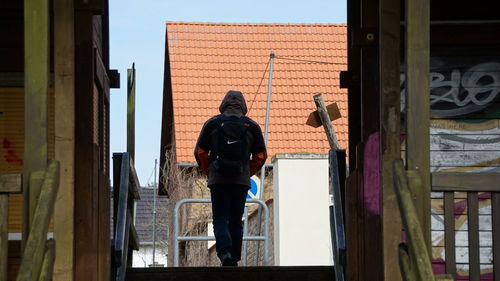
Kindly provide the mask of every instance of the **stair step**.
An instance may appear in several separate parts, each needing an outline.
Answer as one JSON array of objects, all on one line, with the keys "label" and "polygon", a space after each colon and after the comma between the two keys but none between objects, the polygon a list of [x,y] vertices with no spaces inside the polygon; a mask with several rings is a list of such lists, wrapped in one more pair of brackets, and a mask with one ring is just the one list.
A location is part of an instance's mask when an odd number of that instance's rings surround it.
[{"label": "stair step", "polygon": [[280,280],[293,281],[334,281],[334,271],[332,266],[274,266],[270,267],[205,267],[151,268],[128,268],[125,281],[206,281],[276,281]]}]

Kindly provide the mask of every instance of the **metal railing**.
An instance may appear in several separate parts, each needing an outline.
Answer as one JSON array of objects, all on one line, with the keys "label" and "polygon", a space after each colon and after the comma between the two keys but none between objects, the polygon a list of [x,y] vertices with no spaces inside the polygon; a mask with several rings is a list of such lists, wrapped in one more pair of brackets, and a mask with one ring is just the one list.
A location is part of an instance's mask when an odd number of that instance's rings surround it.
[{"label": "metal railing", "polygon": [[126,269],[130,264],[130,260],[132,250],[139,250],[139,241],[133,221],[134,205],[134,201],[140,199],[139,190],[140,186],[132,160],[127,152],[122,153],[113,153],[114,181],[113,197],[114,213],[114,237],[112,245],[113,280],[120,281],[125,280]]},{"label": "metal railing", "polygon": [[330,224],[332,239],[332,247],[334,263],[335,276],[335,280],[340,281],[344,280],[345,273],[344,271],[346,263],[346,244],[344,220],[344,208],[346,169],[346,165],[345,161],[346,157],[345,150],[330,149],[329,154],[329,183],[331,187],[333,198],[333,206],[330,206]]},{"label": "metal railing", "polygon": [[[211,203],[211,199],[206,199],[183,199],[176,203],[174,210],[174,232],[173,236],[174,250],[174,266],[177,267],[179,266],[179,243],[182,241],[215,241],[215,236],[179,236],[179,210],[181,206],[187,203]],[[269,210],[267,206],[263,201],[256,199],[247,199],[246,202],[259,204],[264,211],[264,234],[261,236],[244,236],[242,241],[264,241],[264,265],[269,265],[269,228],[268,224],[269,214]]]}]

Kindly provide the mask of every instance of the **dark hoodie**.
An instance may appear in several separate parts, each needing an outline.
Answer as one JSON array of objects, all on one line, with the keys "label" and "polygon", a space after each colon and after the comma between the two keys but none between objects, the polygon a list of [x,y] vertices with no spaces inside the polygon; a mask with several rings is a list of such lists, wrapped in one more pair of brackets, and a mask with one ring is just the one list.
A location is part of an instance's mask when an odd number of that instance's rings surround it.
[{"label": "dark hoodie", "polygon": [[[258,171],[266,161],[267,154],[261,129],[257,123],[247,117],[243,117],[247,114],[247,106],[243,94],[239,91],[230,90],[226,94],[219,107],[221,114],[214,116],[205,122],[197,142],[194,153],[196,160],[201,170],[208,175],[208,185],[221,184],[235,184],[250,187],[250,177]],[[217,128],[222,114],[226,116],[233,116],[241,118],[245,118],[249,125],[246,138],[249,149],[249,165],[240,175],[223,176],[211,165],[209,156],[212,150],[212,145],[216,143],[217,135]]]}]

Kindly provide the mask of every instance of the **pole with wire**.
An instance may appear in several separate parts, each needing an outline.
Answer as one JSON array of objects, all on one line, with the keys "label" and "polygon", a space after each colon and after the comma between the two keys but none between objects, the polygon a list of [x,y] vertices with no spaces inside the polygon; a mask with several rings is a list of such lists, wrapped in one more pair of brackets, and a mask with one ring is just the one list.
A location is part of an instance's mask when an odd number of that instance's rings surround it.
[{"label": "pole with wire", "polygon": [[[270,63],[269,74],[267,95],[266,110],[265,119],[264,138],[264,142],[267,148],[268,139],[270,107],[271,101],[272,84],[274,65],[275,53],[271,51],[270,56]],[[265,178],[265,162],[261,169],[260,176],[260,183],[261,187],[259,191],[258,198],[262,200],[264,196]],[[258,219],[257,230],[257,235],[260,235],[261,229],[262,216],[261,207],[259,206],[257,215]],[[260,248],[257,243],[256,256],[256,264],[258,267],[260,252]]]},{"label": "pole with wire", "polygon": [[[271,99],[272,85],[273,73],[275,54],[276,53],[272,52],[270,54],[270,66],[268,82],[267,98],[266,107],[265,119],[264,140],[266,146],[267,146],[268,140],[269,121],[270,109]],[[265,164],[264,164],[261,169],[260,176],[260,181],[261,187],[259,191],[258,198],[261,199],[263,198],[264,183],[265,175]]]},{"label": "pole with wire", "polygon": [[154,177],[153,196],[153,241],[152,258],[152,262],[153,266],[156,266],[155,260],[156,244],[156,216],[157,212],[156,208],[157,190],[156,176],[157,166],[157,159],[155,159]]}]

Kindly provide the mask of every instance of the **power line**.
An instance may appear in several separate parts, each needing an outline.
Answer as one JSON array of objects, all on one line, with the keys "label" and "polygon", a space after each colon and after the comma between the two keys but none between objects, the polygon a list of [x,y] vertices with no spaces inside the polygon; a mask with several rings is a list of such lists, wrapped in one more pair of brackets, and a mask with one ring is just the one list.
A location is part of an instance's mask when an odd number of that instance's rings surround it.
[{"label": "power line", "polygon": [[303,62],[312,63],[325,64],[342,65],[347,65],[347,63],[330,62],[322,61],[307,60],[291,58],[286,57],[276,56],[276,58],[286,60],[296,61]]},{"label": "power line", "polygon": [[270,61],[270,57],[266,65],[266,67],[261,78],[259,85],[256,92],[255,91],[254,97],[250,106],[247,112],[247,116],[249,114],[251,110],[256,99],[257,95],[258,94],[263,81],[265,77],[265,75],[269,66]]}]

